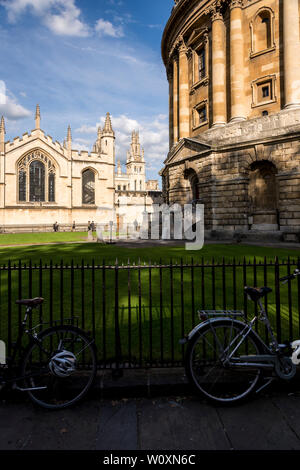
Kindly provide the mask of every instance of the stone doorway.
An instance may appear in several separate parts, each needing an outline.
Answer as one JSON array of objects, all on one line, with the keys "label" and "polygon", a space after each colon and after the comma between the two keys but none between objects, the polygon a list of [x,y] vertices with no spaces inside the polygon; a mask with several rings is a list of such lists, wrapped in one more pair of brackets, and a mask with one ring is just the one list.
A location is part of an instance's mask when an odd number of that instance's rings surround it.
[{"label": "stone doorway", "polygon": [[279,229],[278,220],[278,192],[276,176],[277,170],[274,164],[269,161],[258,161],[260,162],[255,162],[250,166],[249,179],[249,202],[250,206],[249,215],[249,223],[252,230],[275,231]]}]

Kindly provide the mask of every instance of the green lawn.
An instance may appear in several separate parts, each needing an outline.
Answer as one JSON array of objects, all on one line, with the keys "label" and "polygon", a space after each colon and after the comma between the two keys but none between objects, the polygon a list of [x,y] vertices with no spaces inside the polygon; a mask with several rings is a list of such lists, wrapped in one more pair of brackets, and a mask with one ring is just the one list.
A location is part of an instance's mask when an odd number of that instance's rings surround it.
[{"label": "green lawn", "polygon": [[[282,261],[298,258],[298,251],[291,249],[279,249],[240,245],[207,245],[200,251],[186,252],[184,246],[123,248],[113,245],[80,243],[68,244],[0,247],[0,265],[7,265],[10,259],[13,270],[9,273],[7,269],[0,271],[0,337],[7,341],[9,312],[11,312],[11,333],[14,338],[21,311],[14,303],[16,298],[42,295],[46,299],[41,314],[44,321],[64,319],[74,315],[79,316],[79,324],[85,328],[94,331],[100,358],[113,359],[115,344],[115,270],[105,270],[105,277],[101,267],[104,259],[106,265],[114,265],[117,257],[119,265],[138,264],[140,259],[143,268],[130,270],[130,299],[128,295],[128,270],[123,268],[119,270],[118,286],[119,318],[123,356],[150,361],[149,350],[152,343],[154,361],[177,360],[182,359],[182,349],[177,340],[197,322],[196,309],[201,308],[212,309],[233,308],[235,303],[237,309],[245,309],[243,290],[244,284],[268,285],[274,289],[274,266],[263,267],[264,258],[273,263],[276,255]],[[288,285],[282,286],[280,293],[280,317],[281,339],[299,337],[299,298],[297,280],[291,284],[290,309],[288,305]],[[268,310],[272,325],[277,327],[275,292],[268,296]],[[173,283],[171,287],[171,268],[153,268],[151,272],[151,292],[149,288],[150,274],[147,266],[150,260],[152,264],[158,263],[169,264],[171,259],[174,266],[172,271]],[[180,262],[189,263],[193,257],[193,263],[211,263],[213,257],[216,266],[180,268]],[[235,269],[231,266],[225,268],[225,286],[222,280],[222,257],[229,263],[235,258],[237,265]],[[256,259],[257,267],[247,266],[247,278],[243,278],[243,260],[245,256],[247,263]],[[31,280],[29,270],[18,270],[20,260],[22,266],[32,263]],[[253,312],[253,305],[248,301],[247,306],[249,317]],[[286,275],[287,266],[280,266],[280,276]],[[84,270],[80,268],[82,261],[90,268]],[[10,275],[12,282],[11,291],[7,288]],[[39,320],[37,312],[32,320],[34,324]],[[48,266],[46,270],[39,269],[40,259],[43,266]],[[68,270],[60,269],[61,259]],[[192,291],[192,275],[194,280],[194,295]],[[52,259],[52,270],[48,269]],[[131,328],[127,321],[131,317]],[[104,349],[104,337],[106,342],[106,349]]]},{"label": "green lawn", "polygon": [[48,232],[46,233],[28,233],[6,234],[0,234],[0,246],[3,245],[37,244],[46,243],[61,243],[79,241],[83,241],[87,240],[87,232]]}]

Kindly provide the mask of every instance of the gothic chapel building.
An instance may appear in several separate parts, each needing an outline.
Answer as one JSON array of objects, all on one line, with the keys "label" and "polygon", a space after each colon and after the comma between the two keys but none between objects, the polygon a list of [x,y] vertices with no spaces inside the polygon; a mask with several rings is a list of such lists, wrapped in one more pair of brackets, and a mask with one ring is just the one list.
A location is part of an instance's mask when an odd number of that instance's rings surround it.
[{"label": "gothic chapel building", "polygon": [[[5,142],[5,124],[3,116],[0,125],[0,231],[51,230],[54,223],[58,222],[62,230],[69,230],[75,220],[76,229],[86,229],[88,221],[102,222],[105,210],[110,211],[117,206],[119,195],[125,196],[134,216],[134,206],[140,204],[151,213],[153,201],[159,202],[161,195],[157,180],[146,182],[144,153],[140,148],[138,133],[133,131],[129,165],[130,171],[122,176],[119,163],[118,176],[115,171],[115,137],[109,113],[107,113],[103,129],[99,128],[96,142],[91,153],[72,149],[72,139],[70,125],[67,134],[67,138],[63,145],[55,141],[40,128],[40,109],[37,105],[35,119],[35,129],[21,137]],[[143,171],[135,172],[137,166]],[[122,183],[116,185],[121,177]]]},{"label": "gothic chapel building", "polygon": [[300,239],[300,0],[175,0],[175,4],[164,31],[162,42],[162,55],[166,68],[169,85],[169,110],[170,138],[169,151],[162,170],[164,199],[168,202],[182,204],[199,198],[205,205],[205,228],[209,235],[243,232],[247,235],[267,233],[275,238]]}]

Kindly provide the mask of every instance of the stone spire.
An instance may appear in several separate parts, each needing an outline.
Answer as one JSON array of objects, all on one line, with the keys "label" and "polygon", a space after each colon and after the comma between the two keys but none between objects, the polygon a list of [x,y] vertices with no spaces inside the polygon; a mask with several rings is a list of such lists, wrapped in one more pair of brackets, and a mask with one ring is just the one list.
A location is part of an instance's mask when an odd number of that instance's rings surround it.
[{"label": "stone spire", "polygon": [[5,123],[3,115],[1,118],[0,128],[0,132],[1,136],[3,134],[4,136],[6,132],[5,131]]},{"label": "stone spire", "polygon": [[72,142],[71,128],[69,124],[67,134],[67,140],[68,144],[70,142]]},{"label": "stone spire", "polygon": [[120,160],[118,160],[117,167],[117,175],[121,175],[122,171],[121,168],[121,164]]},{"label": "stone spire", "polygon": [[132,134],[131,151],[130,151],[132,158],[132,160],[139,161],[141,158],[141,151],[139,139],[139,131],[133,131]]},{"label": "stone spire", "polygon": [[112,125],[110,115],[110,113],[107,113],[106,116],[105,122],[103,130],[103,134],[113,134],[114,136],[114,130],[113,132]]},{"label": "stone spire", "polygon": [[72,139],[71,128],[69,124],[67,134],[67,149],[69,157],[70,158],[71,158],[72,146]]},{"label": "stone spire", "polygon": [[5,123],[3,115],[1,118],[0,129],[0,152],[3,153],[4,153],[5,141]]},{"label": "stone spire", "polygon": [[41,120],[40,112],[40,108],[38,103],[36,107],[35,120],[35,129],[40,129],[40,118]]}]

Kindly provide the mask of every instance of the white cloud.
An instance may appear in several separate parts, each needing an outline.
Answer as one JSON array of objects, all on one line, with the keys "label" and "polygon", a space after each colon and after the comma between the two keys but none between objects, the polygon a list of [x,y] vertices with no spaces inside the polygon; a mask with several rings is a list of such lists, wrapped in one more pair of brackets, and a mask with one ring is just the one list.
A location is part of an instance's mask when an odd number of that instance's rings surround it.
[{"label": "white cloud", "polygon": [[0,114],[11,120],[16,120],[31,116],[32,113],[17,102],[16,98],[7,89],[4,81],[0,80]]},{"label": "white cloud", "polygon": [[80,19],[81,11],[75,4],[75,0],[2,0],[0,4],[6,8],[8,15],[8,20],[13,23],[17,21],[18,17],[22,15],[27,10],[40,17],[42,21],[54,34],[61,35],[85,37],[89,35],[89,27]]},{"label": "white cloud", "polygon": [[92,126],[82,125],[81,127],[75,130],[75,132],[83,134],[95,134],[97,130],[97,126]]},{"label": "white cloud", "polygon": [[105,21],[104,19],[100,18],[96,23],[95,27],[95,31],[101,36],[103,35],[112,37],[117,38],[119,38],[124,36],[123,28],[120,26],[115,26],[109,21]]}]

